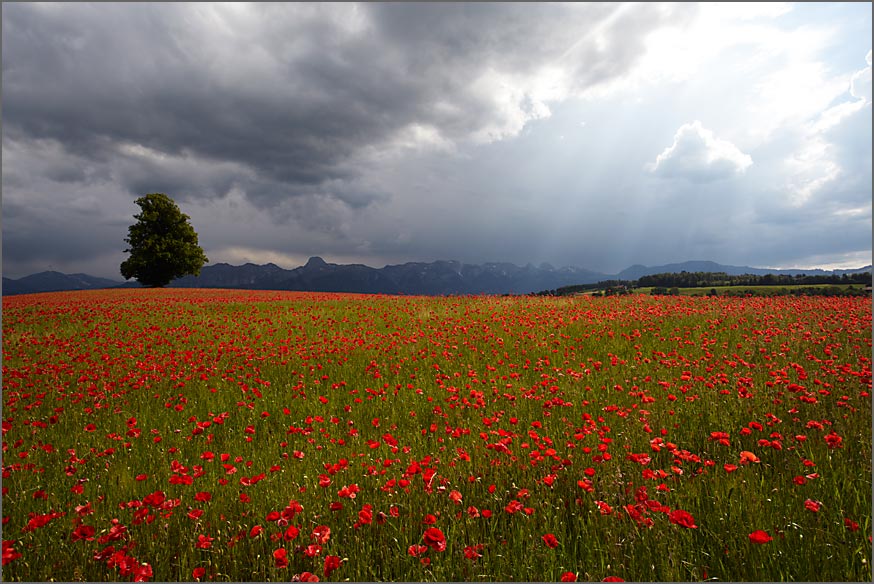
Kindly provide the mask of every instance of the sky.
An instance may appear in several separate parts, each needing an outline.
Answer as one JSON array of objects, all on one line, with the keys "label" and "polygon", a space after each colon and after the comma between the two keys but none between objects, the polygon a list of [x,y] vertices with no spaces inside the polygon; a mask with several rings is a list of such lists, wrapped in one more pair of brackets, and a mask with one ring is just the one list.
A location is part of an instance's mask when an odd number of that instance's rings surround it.
[{"label": "sky", "polygon": [[872,3],[593,4],[455,3],[394,4],[2,3],[2,274],[13,279],[48,269],[117,279],[138,197],[158,191],[170,195],[190,218],[210,263],[273,263],[291,270],[315,255],[335,263],[361,263],[374,267],[414,261],[508,262],[574,266],[613,274],[633,264],[658,265],[695,259],[758,267],[854,268],[872,263]]}]

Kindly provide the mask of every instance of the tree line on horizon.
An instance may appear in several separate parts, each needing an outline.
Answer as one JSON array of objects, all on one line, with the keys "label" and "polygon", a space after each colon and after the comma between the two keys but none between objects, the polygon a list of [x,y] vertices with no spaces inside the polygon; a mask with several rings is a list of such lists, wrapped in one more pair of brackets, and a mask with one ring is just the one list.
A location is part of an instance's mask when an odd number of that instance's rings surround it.
[{"label": "tree line on horizon", "polygon": [[872,275],[871,271],[848,274],[836,275],[776,274],[754,275],[755,274],[730,275],[724,272],[684,272],[677,273],[662,273],[640,277],[636,282],[637,287],[676,287],[681,288],[735,286],[786,286],[809,285],[844,285],[851,284],[872,285]]},{"label": "tree line on horizon", "polygon": [[[534,293],[540,296],[564,296],[593,291],[600,295],[619,295],[628,293],[637,288],[651,288],[652,295],[665,295],[678,294],[680,288],[711,288],[710,295],[717,295],[716,287],[733,287],[741,289],[734,291],[722,291],[726,295],[755,293],[751,290],[744,290],[743,287],[773,287],[776,294],[779,288],[793,287],[785,293],[798,294],[840,294],[865,293],[863,287],[872,285],[872,271],[838,275],[774,274],[757,275],[753,274],[731,275],[724,272],[689,272],[683,271],[678,273],[662,273],[644,276],[636,280],[607,280],[591,284],[573,285]],[[798,286],[832,286],[832,288],[802,288]],[[855,290],[836,287],[854,285],[861,287]]]}]

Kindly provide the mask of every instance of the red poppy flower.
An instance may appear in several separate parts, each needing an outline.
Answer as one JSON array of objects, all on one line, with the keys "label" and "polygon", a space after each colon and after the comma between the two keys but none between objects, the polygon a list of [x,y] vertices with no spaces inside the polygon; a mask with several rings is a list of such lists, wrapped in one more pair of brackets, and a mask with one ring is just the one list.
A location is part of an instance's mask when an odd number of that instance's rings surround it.
[{"label": "red poppy flower", "polygon": [[296,575],[292,577],[291,581],[308,582],[319,582],[319,578],[316,575],[309,572],[303,572],[299,575]]},{"label": "red poppy flower", "polygon": [[482,544],[480,544],[476,546],[466,546],[463,552],[466,558],[470,560],[475,560],[483,555],[478,551],[482,548]]},{"label": "red poppy flower", "polygon": [[363,508],[359,511],[358,516],[358,523],[361,525],[366,525],[372,523],[373,515],[372,510],[372,506],[368,504],[363,506]]},{"label": "red poppy flower", "polygon": [[635,499],[639,502],[644,502],[648,500],[647,486],[640,486],[635,493]]},{"label": "red poppy flower", "polygon": [[315,528],[311,534],[311,539],[318,544],[323,545],[327,543],[330,538],[331,532],[330,528],[324,525],[320,525]]},{"label": "red poppy flower", "polygon": [[557,539],[554,534],[549,533],[541,537],[547,547],[552,548],[557,547],[559,543]]},{"label": "red poppy flower", "polygon": [[842,437],[840,436],[832,430],[830,434],[824,436],[825,441],[827,442],[828,448],[833,449],[842,448]]},{"label": "red poppy flower", "polygon": [[74,508],[76,513],[81,516],[85,516],[94,512],[91,506],[91,502],[86,503],[88,504],[82,505],[78,505]]},{"label": "red poppy flower", "polygon": [[312,544],[307,546],[304,550],[304,554],[309,557],[315,557],[319,555],[322,550],[322,546],[317,544]]},{"label": "red poppy flower", "polygon": [[137,565],[131,570],[133,573],[133,582],[145,582],[150,581],[153,575],[153,571],[151,565],[147,563],[143,563],[138,565]]},{"label": "red poppy flower", "polygon": [[279,548],[273,552],[275,567],[280,569],[288,567],[287,550],[283,548]]},{"label": "red poppy flower", "polygon": [[357,484],[353,484],[342,487],[338,492],[338,496],[342,498],[348,498],[353,499],[356,497],[356,493],[360,490]]},{"label": "red poppy flower", "polygon": [[750,463],[759,463],[760,459],[753,453],[749,451],[741,451],[740,456],[740,465],[746,465]]},{"label": "red poppy flower", "polygon": [[669,514],[669,520],[673,523],[688,528],[693,529],[698,527],[695,523],[693,516],[684,510],[676,509]]},{"label": "red poppy flower", "polygon": [[575,582],[577,581],[577,577],[575,573],[568,571],[562,574],[560,578],[561,583],[562,582]]},{"label": "red poppy flower", "polygon": [[424,543],[436,551],[443,552],[446,547],[445,535],[441,530],[432,527],[425,530],[424,537]]},{"label": "red poppy flower", "polygon": [[209,549],[212,545],[214,538],[208,536],[201,533],[198,537],[198,542],[195,544],[197,548],[202,549]]},{"label": "red poppy flower", "polygon": [[622,578],[614,576],[609,576],[602,579],[602,582],[625,582]]},{"label": "red poppy flower", "polygon": [[770,542],[773,538],[766,532],[762,530],[756,530],[749,534],[749,538],[750,542],[757,544],[764,544]]},{"label": "red poppy flower", "polygon": [[324,564],[324,578],[329,579],[332,572],[340,567],[341,563],[339,556],[334,555],[330,555],[325,557]]},{"label": "red poppy flower", "polygon": [[856,522],[848,518],[844,518],[844,523],[847,529],[851,531],[857,531],[859,528],[859,524]]},{"label": "red poppy flower", "polygon": [[14,541],[10,540],[2,540],[2,565],[6,565],[10,562],[22,556],[22,554],[13,549]]},{"label": "red poppy flower", "polygon": [[815,513],[819,512],[821,504],[817,502],[810,499],[806,499],[804,503],[804,507],[808,510]]},{"label": "red poppy flower", "polygon": [[254,525],[251,529],[249,533],[249,537],[251,538],[255,538],[263,532],[263,527],[259,525]]},{"label": "red poppy flower", "polygon": [[285,508],[281,514],[285,519],[292,520],[295,516],[303,511],[303,508],[299,502],[295,500],[291,500]]},{"label": "red poppy flower", "polygon": [[80,540],[93,541],[95,532],[95,528],[93,526],[85,525],[81,525],[74,530],[71,535],[71,540],[76,541]]},{"label": "red poppy flower", "polygon": [[143,503],[154,507],[158,507],[163,504],[166,499],[166,494],[162,491],[156,491],[143,498]]},{"label": "red poppy flower", "polygon": [[192,570],[192,576],[194,580],[198,580],[204,576],[206,572],[205,568],[201,567],[198,567]]}]

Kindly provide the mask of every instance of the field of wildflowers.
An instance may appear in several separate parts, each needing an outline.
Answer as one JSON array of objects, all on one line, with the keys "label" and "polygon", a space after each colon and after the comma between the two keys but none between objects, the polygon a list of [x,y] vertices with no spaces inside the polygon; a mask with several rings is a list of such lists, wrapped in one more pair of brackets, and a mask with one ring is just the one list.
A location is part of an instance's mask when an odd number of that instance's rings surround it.
[{"label": "field of wildflowers", "polygon": [[4,580],[232,581],[319,580],[388,581],[756,580],[871,581],[872,517],[871,300],[858,298],[526,297],[399,297],[211,290],[149,289],[27,295],[3,299],[2,575]]}]

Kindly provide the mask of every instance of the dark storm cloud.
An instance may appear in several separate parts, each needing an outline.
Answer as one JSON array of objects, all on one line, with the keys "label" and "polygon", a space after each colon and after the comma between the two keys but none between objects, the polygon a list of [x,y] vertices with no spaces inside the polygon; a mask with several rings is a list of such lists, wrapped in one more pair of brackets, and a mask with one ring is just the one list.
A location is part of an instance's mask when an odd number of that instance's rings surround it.
[{"label": "dark storm cloud", "polygon": [[[624,72],[640,51],[643,33],[674,15],[646,6],[630,11],[611,4],[576,7],[487,4],[263,5],[236,8],[227,5],[165,4],[6,5],[3,26],[4,123],[11,135],[54,139],[80,155],[103,160],[115,157],[123,144],[141,145],[165,156],[235,163],[252,172],[251,195],[257,204],[271,206],[289,194],[309,192],[307,187],[354,180],[359,172],[352,160],[364,147],[381,146],[410,124],[428,124],[449,140],[462,140],[484,126],[504,123],[491,95],[469,89],[485,70],[515,75],[531,72],[552,59],[572,59],[577,87],[593,85]],[[140,171],[123,171],[118,179],[134,194],[157,190],[158,186],[185,196],[203,194],[222,195],[234,184],[230,176],[187,178],[168,162],[142,161]],[[53,174],[64,180],[78,180],[76,173],[57,169]],[[256,184],[260,181],[288,185],[278,189]]]},{"label": "dark storm cloud", "polygon": [[[123,245],[122,238],[115,236],[114,231],[126,234],[126,226],[109,225],[104,221],[93,222],[97,212],[97,203],[92,207],[67,205],[61,212],[57,209],[26,207],[4,200],[3,208],[4,222],[3,242],[4,256],[9,248],[15,251],[13,261],[48,264],[54,261],[69,261],[96,256],[105,253],[107,249],[120,249]],[[82,237],[83,225],[88,225],[88,237]]]},{"label": "dark storm cloud", "polygon": [[[260,42],[258,29],[249,36],[208,28],[207,22],[183,31],[195,19],[208,17],[189,5],[74,5],[62,6],[8,5],[4,12],[4,122],[12,132],[38,138],[51,138],[86,156],[105,158],[125,144],[139,144],[166,156],[193,156],[241,163],[269,179],[298,184],[315,184],[348,174],[339,164],[366,141],[382,137],[388,130],[385,123],[365,106],[369,99],[362,75],[343,55],[322,54],[316,42],[294,58],[283,59],[281,47],[264,46],[254,51],[246,45]],[[136,172],[120,177],[132,192],[143,192],[143,182]],[[144,164],[142,174],[161,174],[161,163]],[[384,94],[382,107],[397,111]],[[179,180],[162,179],[178,190]],[[349,74],[351,87],[338,83]],[[358,91],[359,102],[353,103],[349,95]],[[295,20],[290,13],[285,17],[291,25]],[[290,26],[289,34],[300,34]]]}]

